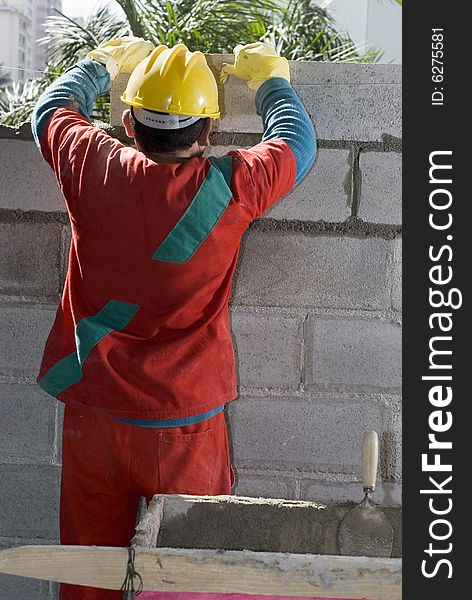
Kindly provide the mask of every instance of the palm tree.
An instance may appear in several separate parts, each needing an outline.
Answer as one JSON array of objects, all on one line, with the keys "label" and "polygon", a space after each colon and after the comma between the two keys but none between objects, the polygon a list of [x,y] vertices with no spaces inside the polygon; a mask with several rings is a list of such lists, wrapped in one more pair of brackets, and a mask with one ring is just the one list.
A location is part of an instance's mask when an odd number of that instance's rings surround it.
[{"label": "palm tree", "polygon": [[[0,123],[17,124],[30,117],[30,101],[23,105],[20,100],[21,94],[30,98],[32,89],[39,89],[59,74],[82,58],[102,41],[130,34],[148,39],[157,44],[173,45],[182,41],[192,50],[200,50],[206,53],[231,53],[235,45],[242,42],[266,41],[276,46],[281,54],[291,60],[345,61],[356,62],[375,62],[381,54],[375,49],[363,53],[357,48],[348,34],[336,30],[333,20],[325,9],[308,0],[209,0],[115,0],[123,10],[124,17],[118,17],[104,7],[91,16],[82,26],[58,11],[46,21],[46,34],[41,43],[48,45],[48,67],[44,78],[33,85],[29,91],[14,88],[10,90],[6,111],[4,102],[0,104]],[[100,98],[98,116],[103,119],[106,114],[106,100]],[[17,102],[14,93],[20,93]]]},{"label": "palm tree", "polygon": [[46,79],[34,79],[23,82],[17,82],[3,90],[0,96],[0,124],[13,126],[17,126],[29,120],[37,100],[40,95],[45,88],[48,82]]},{"label": "palm tree", "polygon": [[376,62],[381,54],[377,49],[371,49],[361,53],[347,33],[337,31],[333,19],[323,7],[313,4],[312,0],[289,0],[280,15],[276,13],[272,15],[272,22],[266,29],[260,39],[274,45],[280,54],[290,60],[303,60],[333,62]]}]

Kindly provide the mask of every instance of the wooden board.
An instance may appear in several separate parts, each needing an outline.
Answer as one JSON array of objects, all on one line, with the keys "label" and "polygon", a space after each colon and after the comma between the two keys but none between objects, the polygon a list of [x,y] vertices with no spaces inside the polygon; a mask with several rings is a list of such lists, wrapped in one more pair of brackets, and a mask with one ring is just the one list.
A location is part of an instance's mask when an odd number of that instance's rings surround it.
[{"label": "wooden board", "polygon": [[[146,591],[211,592],[337,598],[380,600],[401,600],[401,560],[358,557],[323,556],[306,554],[290,554],[242,551],[171,549],[148,549],[136,548],[135,569],[142,577]],[[0,572],[4,573],[67,583],[117,590],[121,588],[126,572],[128,553],[126,548],[74,546],[24,546],[0,551]]]}]

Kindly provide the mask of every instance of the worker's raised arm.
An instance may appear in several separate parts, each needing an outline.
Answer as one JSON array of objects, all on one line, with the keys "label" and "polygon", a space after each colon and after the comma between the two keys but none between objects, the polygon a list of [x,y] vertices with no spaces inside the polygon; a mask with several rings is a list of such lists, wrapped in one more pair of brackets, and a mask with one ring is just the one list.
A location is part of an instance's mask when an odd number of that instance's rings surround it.
[{"label": "worker's raised arm", "polygon": [[101,95],[105,95],[110,90],[110,75],[105,66],[93,60],[86,58],[69,69],[44,91],[35,107],[32,118],[32,130],[37,146],[41,149],[41,142],[46,125],[55,112],[61,108],[71,108],[87,119],[91,116],[96,98]]},{"label": "worker's raised arm", "polygon": [[256,109],[258,114],[262,116],[263,122],[263,132],[262,141],[273,139],[281,139],[286,141],[293,151],[296,162],[296,174],[295,185],[297,185],[312,165],[316,156],[316,138],[313,126],[304,106],[288,81],[283,78],[273,78],[264,82],[256,93]]},{"label": "worker's raised arm", "polygon": [[[125,37],[103,43],[96,49],[89,53],[88,57],[69,69],[43,92],[35,107],[32,118],[32,129],[35,140],[46,159],[51,162],[48,136],[46,131],[51,119],[59,109],[71,109],[86,119],[90,118],[97,97],[108,93],[111,82],[119,72],[131,72],[137,64],[153,50],[154,45],[139,38]],[[64,127],[59,129],[56,140],[59,144],[63,142],[62,137],[70,133],[73,118],[64,120]]]},{"label": "worker's raised arm", "polygon": [[263,131],[262,142],[251,148],[231,152],[239,166],[245,173],[246,184],[250,191],[250,198],[255,210],[253,216],[258,217],[297,185],[312,165],[316,156],[316,138],[314,129],[309,116],[290,83],[289,66],[287,59],[279,56],[274,48],[261,42],[257,42],[243,46],[238,46],[234,49],[235,59],[234,65],[224,65],[221,71],[221,78],[224,83],[230,74],[246,81],[249,88],[257,90],[255,99],[257,112],[263,119]]}]

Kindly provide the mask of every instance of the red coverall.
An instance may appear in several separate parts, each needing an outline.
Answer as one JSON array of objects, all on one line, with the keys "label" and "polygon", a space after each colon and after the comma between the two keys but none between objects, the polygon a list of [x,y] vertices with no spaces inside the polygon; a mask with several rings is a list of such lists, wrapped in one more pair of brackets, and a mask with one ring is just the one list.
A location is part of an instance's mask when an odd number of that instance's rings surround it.
[{"label": "red coverall", "polygon": [[[34,111],[32,129],[41,152],[54,171],[67,205],[72,233],[68,271],[61,302],[45,348],[37,383],[65,405],[62,453],[61,540],[63,544],[128,546],[134,530],[139,497],[151,498],[154,493],[179,493],[213,495],[230,493],[233,480],[229,458],[227,434],[222,406],[237,396],[234,352],[228,317],[228,301],[242,236],[250,223],[291,190],[314,160],[315,138],[311,121],[289,83],[283,79],[268,81],[258,92],[267,140],[249,149],[232,151],[222,158],[193,158],[171,164],[155,162],[136,149],[127,147],[88,121],[95,97],[109,88],[109,75],[103,66],[88,59],[77,64],[45,91]],[[66,585],[61,586],[61,600],[120,600],[121,592]],[[122,420],[143,420],[145,426],[127,424]],[[149,420],[160,420],[159,428],[149,427]]]},{"label": "red coverall", "polygon": [[[38,381],[43,388],[66,404],[63,439],[63,470],[61,494],[61,544],[128,546],[134,529],[139,495],[150,499],[154,493],[229,494],[232,486],[224,413],[197,424],[173,428],[155,429],[126,424],[113,419],[171,419],[201,414],[234,399],[237,393],[233,346],[228,319],[228,297],[242,237],[250,222],[291,189],[295,179],[295,159],[291,149],[282,139],[264,142],[248,150],[239,150],[222,159],[192,158],[181,164],[156,164],[142,153],[115,140],[72,109],[56,109],[41,138],[41,151],[55,172],[67,205],[73,232],[67,277],[60,307],[46,345]],[[200,189],[221,195],[227,205],[202,242],[194,249],[204,234],[178,225]],[[61,600],[121,598],[120,592],[89,590],[63,585]],[[189,249],[184,245],[193,234],[198,240]],[[165,248],[167,254],[156,255],[159,248]],[[202,202],[214,201],[210,193]]]}]

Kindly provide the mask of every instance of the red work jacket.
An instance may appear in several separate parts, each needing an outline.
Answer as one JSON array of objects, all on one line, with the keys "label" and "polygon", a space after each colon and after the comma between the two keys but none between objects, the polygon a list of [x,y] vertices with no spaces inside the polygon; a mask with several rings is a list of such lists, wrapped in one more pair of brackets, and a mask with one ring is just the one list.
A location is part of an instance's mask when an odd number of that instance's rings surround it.
[{"label": "red work jacket", "polygon": [[38,378],[39,385],[58,400],[119,418],[156,419],[181,418],[203,413],[237,397],[234,352],[228,318],[228,300],[242,236],[250,223],[293,188],[296,174],[295,156],[287,142],[272,139],[247,150],[236,150],[221,158],[193,158],[181,163],[155,163],[138,150],[125,146],[70,108],[57,109],[42,133],[41,152],[54,170],[67,205],[72,232],[68,272],[60,305],[47,342]]}]

